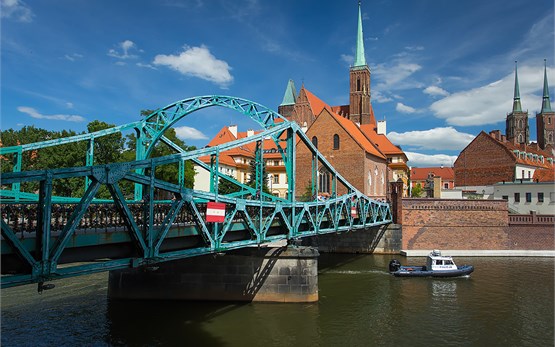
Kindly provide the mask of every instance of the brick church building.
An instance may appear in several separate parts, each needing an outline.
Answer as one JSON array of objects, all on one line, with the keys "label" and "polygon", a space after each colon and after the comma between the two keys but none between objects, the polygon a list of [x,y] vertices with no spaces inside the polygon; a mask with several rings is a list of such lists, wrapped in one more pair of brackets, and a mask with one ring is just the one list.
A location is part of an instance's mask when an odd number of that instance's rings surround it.
[{"label": "brick church building", "polygon": [[519,89],[517,69],[515,67],[515,86],[512,112],[507,115],[506,122],[506,135],[502,135],[499,130],[492,131],[488,134],[482,131],[467,147],[462,150],[454,164],[455,180],[455,186],[460,187],[492,185],[499,182],[513,182],[520,180],[539,182],[555,182],[554,165],[554,149],[555,113],[551,108],[547,78],[547,70],[545,66],[544,74],[543,97],[541,111],[536,114],[537,134],[537,142],[529,143],[528,111],[522,111]]},{"label": "brick church building", "polygon": [[[388,181],[404,181],[405,197],[408,190],[408,174],[407,157],[401,149],[391,143],[385,134],[385,121],[376,122],[371,102],[371,73],[365,59],[361,12],[359,2],[356,51],[354,63],[349,72],[350,78],[349,105],[331,106],[327,104],[303,86],[297,96],[293,81],[288,82],[283,100],[277,111],[291,121],[295,121],[301,126],[313,143],[339,173],[364,194],[376,198],[386,198]],[[302,195],[308,186],[312,186],[312,154],[305,146],[297,146],[297,196]],[[318,193],[325,196],[333,194],[330,173],[319,169],[317,181]],[[345,187],[337,187],[337,194],[344,194]]]}]

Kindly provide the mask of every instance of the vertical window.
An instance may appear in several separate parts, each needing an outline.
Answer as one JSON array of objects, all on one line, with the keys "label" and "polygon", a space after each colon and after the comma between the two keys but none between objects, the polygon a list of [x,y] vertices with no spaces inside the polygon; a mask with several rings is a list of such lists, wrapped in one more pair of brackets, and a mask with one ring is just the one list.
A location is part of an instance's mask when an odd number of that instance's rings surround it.
[{"label": "vertical window", "polygon": [[522,170],[521,178],[524,178],[525,174],[525,170]]},{"label": "vertical window", "polygon": [[518,138],[518,142],[521,143],[523,142],[523,138],[522,134],[519,134]]},{"label": "vertical window", "polygon": [[528,171],[528,179],[532,178],[531,177],[531,171]]},{"label": "vertical window", "polygon": [[555,202],[555,192],[550,192],[550,202]]},{"label": "vertical window", "polygon": [[274,160],[274,166],[279,166],[279,162],[280,164],[279,160]]},{"label": "vertical window", "polygon": [[514,195],[514,199],[515,203],[521,202],[520,201],[520,193],[516,193],[515,191]]},{"label": "vertical window", "polygon": [[320,171],[318,176],[319,180],[318,192],[322,192],[329,193],[330,187],[330,174],[327,170],[323,169],[325,170]]},{"label": "vertical window", "polygon": [[444,189],[448,189],[449,188],[449,184],[447,183],[444,184]]},{"label": "vertical window", "polygon": [[317,149],[318,147],[318,140],[316,136],[313,136],[312,139],[312,143]]},{"label": "vertical window", "polygon": [[279,174],[275,174],[273,177],[273,184],[279,184]]},{"label": "vertical window", "polygon": [[551,124],[551,117],[547,117],[547,121],[549,121],[546,123]]},{"label": "vertical window", "polygon": [[333,149],[335,150],[339,150],[340,148],[340,141],[339,136],[338,134],[334,134],[333,139]]},{"label": "vertical window", "polygon": [[361,90],[360,78],[357,78],[357,86],[356,90],[359,91]]},{"label": "vertical window", "polygon": [[531,203],[532,198],[532,194],[529,192],[527,192],[526,195],[526,201],[527,203]]},{"label": "vertical window", "polygon": [[544,193],[542,192],[538,192],[537,196],[538,202],[539,203],[543,203],[544,201]]}]

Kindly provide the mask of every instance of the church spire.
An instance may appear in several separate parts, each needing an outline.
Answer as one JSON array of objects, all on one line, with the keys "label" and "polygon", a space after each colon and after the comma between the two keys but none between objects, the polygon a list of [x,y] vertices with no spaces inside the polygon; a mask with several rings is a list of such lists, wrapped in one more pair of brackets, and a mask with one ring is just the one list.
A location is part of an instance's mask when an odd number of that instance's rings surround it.
[{"label": "church spire", "polygon": [[355,59],[354,66],[365,66],[366,64],[364,49],[364,42],[362,26],[361,7],[361,3],[359,0],[358,5],[358,22],[357,35],[356,54]]},{"label": "church spire", "polygon": [[546,59],[544,59],[544,80],[543,93],[543,97],[541,113],[552,112],[550,101],[548,83],[547,76],[546,63]]},{"label": "church spire", "polygon": [[515,61],[515,81],[514,92],[513,109],[513,113],[516,112],[522,112],[521,104],[520,100],[520,96],[518,78],[517,65],[517,61]]}]

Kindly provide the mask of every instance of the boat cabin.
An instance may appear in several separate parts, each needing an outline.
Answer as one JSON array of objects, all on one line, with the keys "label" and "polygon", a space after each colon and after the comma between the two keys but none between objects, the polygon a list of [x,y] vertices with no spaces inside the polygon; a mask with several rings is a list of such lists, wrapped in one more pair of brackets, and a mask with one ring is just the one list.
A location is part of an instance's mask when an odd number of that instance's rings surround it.
[{"label": "boat cabin", "polygon": [[427,257],[426,269],[428,270],[436,271],[453,270],[457,270],[457,267],[454,262],[451,256],[442,256],[440,250],[433,250]]}]

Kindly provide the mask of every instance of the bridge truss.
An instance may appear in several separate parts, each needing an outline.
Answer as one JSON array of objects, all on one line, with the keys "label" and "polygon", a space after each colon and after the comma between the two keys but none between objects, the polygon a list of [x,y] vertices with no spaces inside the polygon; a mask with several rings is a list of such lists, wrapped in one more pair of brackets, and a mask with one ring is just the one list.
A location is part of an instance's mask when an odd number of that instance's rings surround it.
[{"label": "bridge truss", "polygon": [[[224,96],[203,96],[183,100],[157,110],[140,121],[88,134],[11,147],[0,148],[0,155],[14,155],[14,172],[2,173],[1,184],[2,288],[32,283],[42,283],[55,279],[109,270],[153,264],[159,262],[219,252],[286,239],[291,240],[323,234],[342,232],[390,223],[392,219],[389,205],[365,196],[340,175],[315,147],[296,123],[288,121],[277,113],[259,104],[240,98]],[[224,107],[241,113],[258,123],[265,130],[257,134],[221,145],[185,152],[164,136],[164,132],[185,116],[201,109],[215,106]],[[23,152],[78,141],[88,141],[87,166],[20,172]],[[331,197],[327,201],[296,201],[295,191],[299,191],[295,180],[296,162],[296,148],[301,143],[312,152],[314,177],[319,168],[325,167],[332,176]],[[136,161],[94,165],[93,143],[97,138],[134,128],[137,135]],[[247,186],[220,171],[219,154],[256,142],[256,187]],[[272,139],[282,157],[288,180],[288,194],[286,199],[263,193],[263,143],[268,138]],[[183,168],[188,160],[210,173],[210,192],[184,188]],[[71,178],[83,179],[86,189],[81,199],[53,196],[53,182]],[[166,165],[178,165],[180,174],[178,184],[168,182],[156,177],[156,168]],[[207,203],[225,203],[225,219],[222,223],[207,222]],[[150,159],[151,151],[159,140],[175,149],[177,154]],[[238,192],[226,195],[218,194],[221,180],[226,180],[240,188]],[[25,182],[37,182],[39,192],[25,192],[20,189]],[[108,190],[111,199],[96,199],[100,189]],[[171,196],[171,200],[160,201],[154,198],[160,191]],[[131,184],[135,187],[131,197],[122,188]],[[204,156],[210,156],[210,165],[199,160]],[[345,193],[338,196],[339,185]]]}]

